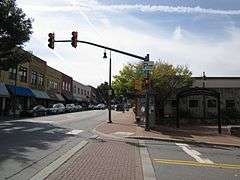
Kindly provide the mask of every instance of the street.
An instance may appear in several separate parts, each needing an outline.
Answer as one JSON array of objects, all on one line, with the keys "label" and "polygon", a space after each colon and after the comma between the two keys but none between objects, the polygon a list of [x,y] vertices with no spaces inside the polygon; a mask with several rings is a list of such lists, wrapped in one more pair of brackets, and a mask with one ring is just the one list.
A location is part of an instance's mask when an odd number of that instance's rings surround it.
[{"label": "street", "polygon": [[[144,173],[149,173],[149,164],[145,164],[146,160],[142,153],[143,147],[148,155],[153,177],[163,180],[171,179],[184,180],[192,179],[201,180],[203,179],[236,180],[240,178],[240,149],[231,147],[214,146],[168,142],[149,140],[120,139],[99,137],[93,133],[93,129],[99,124],[107,120],[107,110],[99,110],[64,114],[51,116],[31,118],[20,120],[8,121],[0,123],[0,139],[1,143],[0,156],[0,179],[12,179],[23,180],[32,178],[37,180],[45,168],[50,166],[63,157],[84,141],[88,143],[80,149],[75,150],[71,157],[56,167],[50,174],[43,178],[52,179],[135,179],[137,180],[146,178]],[[128,117],[129,113],[125,113],[113,111],[113,124],[120,125],[118,117]]]},{"label": "street", "polygon": [[155,172],[157,179],[165,180],[169,179],[182,180],[193,180],[191,179],[200,180],[204,179],[219,180],[236,180],[240,178],[240,150],[235,148],[217,147],[219,146],[212,147],[200,145],[188,145],[186,144],[151,141],[146,141],[145,143],[149,152]]},{"label": "street", "polygon": [[0,123],[0,140],[1,144],[0,153],[0,179],[28,179],[50,163],[59,157],[80,142],[93,136],[92,129],[105,120],[107,116],[107,111],[103,110],[98,111],[90,111],[73,113],[50,116],[32,118],[21,120],[9,121]]}]

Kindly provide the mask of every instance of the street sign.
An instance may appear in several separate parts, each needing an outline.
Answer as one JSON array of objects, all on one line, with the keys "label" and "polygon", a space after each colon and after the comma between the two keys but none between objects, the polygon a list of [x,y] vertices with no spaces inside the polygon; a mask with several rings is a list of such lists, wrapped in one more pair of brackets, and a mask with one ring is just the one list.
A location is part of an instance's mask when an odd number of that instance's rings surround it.
[{"label": "street sign", "polygon": [[145,66],[154,66],[154,61],[144,61],[143,64]]}]

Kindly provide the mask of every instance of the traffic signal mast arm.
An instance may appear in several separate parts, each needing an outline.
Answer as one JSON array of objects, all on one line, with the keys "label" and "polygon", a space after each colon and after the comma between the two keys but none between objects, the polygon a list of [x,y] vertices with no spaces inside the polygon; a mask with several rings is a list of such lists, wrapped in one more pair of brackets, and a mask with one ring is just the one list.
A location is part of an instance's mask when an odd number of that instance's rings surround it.
[{"label": "traffic signal mast arm", "polygon": [[[146,55],[148,56],[142,57],[137,55],[122,51],[108,47],[101,45],[93,43],[86,41],[81,41],[77,40],[77,42],[87,44],[98,47],[112,51],[122,54],[133,57],[139,59],[146,61],[149,61],[149,54]],[[53,42],[73,42],[70,40],[56,40]]]}]

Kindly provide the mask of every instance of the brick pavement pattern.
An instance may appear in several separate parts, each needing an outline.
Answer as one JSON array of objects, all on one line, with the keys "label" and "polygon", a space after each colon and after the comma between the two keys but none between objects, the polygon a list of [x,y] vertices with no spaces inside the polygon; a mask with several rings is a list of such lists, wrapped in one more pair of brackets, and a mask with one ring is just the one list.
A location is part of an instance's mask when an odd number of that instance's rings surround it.
[{"label": "brick pavement pattern", "polygon": [[135,140],[134,143],[129,143],[121,141],[107,140],[97,140],[89,143],[86,147],[75,154],[71,159],[66,162],[46,179],[53,180],[101,180],[143,180],[141,161],[139,151]]},{"label": "brick pavement pattern", "polygon": [[227,133],[226,127],[223,126],[223,134],[219,135],[216,127],[212,126],[205,127],[197,126],[189,126],[187,127],[183,126],[179,129],[172,127],[168,127],[160,126],[153,130],[147,132],[144,128],[137,125],[135,121],[135,114],[131,111],[125,113],[113,111],[112,116],[113,124],[104,123],[98,126],[96,130],[104,134],[113,135],[117,132],[125,132],[134,133],[129,137],[140,138],[152,138],[161,140],[179,140],[193,142],[202,142],[212,144],[216,144],[240,146],[240,137],[232,136]]}]

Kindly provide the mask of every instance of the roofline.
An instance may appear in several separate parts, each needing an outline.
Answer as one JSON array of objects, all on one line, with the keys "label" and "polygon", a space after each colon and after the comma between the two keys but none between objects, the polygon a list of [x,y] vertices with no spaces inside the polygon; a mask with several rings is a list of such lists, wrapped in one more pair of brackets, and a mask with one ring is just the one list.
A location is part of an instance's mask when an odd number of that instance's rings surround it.
[{"label": "roofline", "polygon": [[[208,79],[240,79],[240,77],[206,77],[206,81]],[[204,77],[191,77],[194,79],[201,79]]]}]

